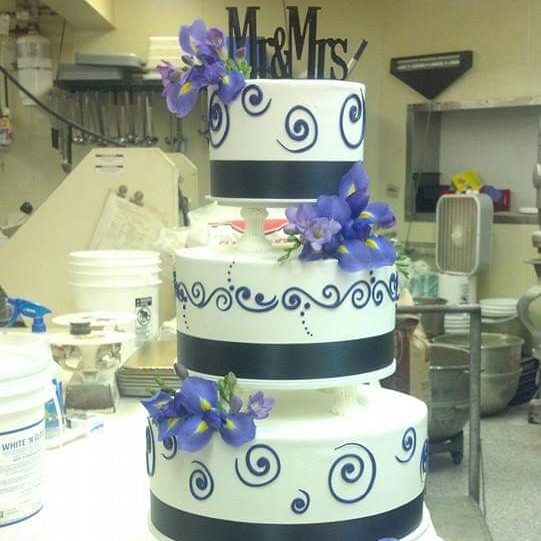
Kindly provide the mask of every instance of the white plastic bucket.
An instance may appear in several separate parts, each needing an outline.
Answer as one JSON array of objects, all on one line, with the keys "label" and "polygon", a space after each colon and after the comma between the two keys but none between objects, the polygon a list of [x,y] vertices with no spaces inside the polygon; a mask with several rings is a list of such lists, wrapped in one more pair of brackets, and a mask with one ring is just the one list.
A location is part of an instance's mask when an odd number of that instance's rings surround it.
[{"label": "white plastic bucket", "polygon": [[159,252],[142,250],[90,250],[71,253],[69,257],[70,275],[70,283],[74,296],[76,311],[117,311],[134,313],[136,317],[135,332],[137,345],[157,335],[159,328],[159,287],[161,283],[160,276],[161,269]]},{"label": "white plastic bucket", "polygon": [[159,293],[160,279],[148,282],[144,275],[139,281],[134,280],[117,283],[112,279],[101,279],[91,283],[71,283],[76,311],[117,311],[134,313],[136,317],[135,326],[136,345],[155,337],[159,329]]},{"label": "white plastic bucket", "polygon": [[0,494],[0,533],[6,533],[9,539],[18,539],[20,534],[28,528],[29,519],[38,513],[42,507],[42,483],[44,452],[44,403],[48,397],[47,390],[48,379],[47,374],[48,348],[39,337],[27,334],[0,333],[0,476],[2,487]]}]

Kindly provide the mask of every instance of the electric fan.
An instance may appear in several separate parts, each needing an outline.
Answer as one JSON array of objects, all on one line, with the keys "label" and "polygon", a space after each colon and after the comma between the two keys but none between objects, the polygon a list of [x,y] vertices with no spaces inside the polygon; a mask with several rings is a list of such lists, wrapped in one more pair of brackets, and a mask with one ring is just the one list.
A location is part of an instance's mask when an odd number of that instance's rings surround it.
[{"label": "electric fan", "polygon": [[[468,278],[468,291],[466,296],[467,302],[473,303],[477,302],[476,274],[487,269],[490,261],[492,234],[493,208],[493,202],[487,194],[472,193],[444,195],[439,198],[436,210],[436,265],[441,273]],[[452,302],[457,302],[457,299],[448,299]]]}]

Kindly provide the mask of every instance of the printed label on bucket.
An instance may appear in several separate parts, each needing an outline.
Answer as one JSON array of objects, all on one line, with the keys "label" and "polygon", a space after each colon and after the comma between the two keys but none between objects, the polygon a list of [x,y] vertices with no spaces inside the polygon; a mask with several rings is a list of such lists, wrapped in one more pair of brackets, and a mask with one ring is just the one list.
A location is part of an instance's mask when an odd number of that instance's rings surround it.
[{"label": "printed label on bucket", "polygon": [[42,506],[41,493],[44,425],[43,419],[37,423],[5,432],[0,432],[0,488],[0,528],[19,522],[32,516],[40,510]]},{"label": "printed label on bucket", "polygon": [[152,297],[135,298],[136,321],[135,326],[136,340],[142,340],[148,339],[151,337],[152,323]]}]

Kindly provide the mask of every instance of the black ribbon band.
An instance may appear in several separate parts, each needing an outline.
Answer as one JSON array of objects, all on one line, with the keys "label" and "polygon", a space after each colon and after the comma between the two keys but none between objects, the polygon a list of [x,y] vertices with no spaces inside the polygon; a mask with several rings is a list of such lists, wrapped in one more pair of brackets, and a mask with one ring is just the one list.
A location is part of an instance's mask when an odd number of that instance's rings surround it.
[{"label": "black ribbon band", "polygon": [[302,539],[313,541],[377,541],[384,538],[396,538],[401,539],[417,529],[421,523],[423,514],[423,493],[407,504],[390,511],[369,517],[337,522],[298,524],[267,524],[238,522],[205,517],[188,513],[172,507],[158,499],[155,495],[151,492],[151,520],[155,528],[164,535],[174,541],[242,541],[246,540],[269,541],[298,541]]},{"label": "black ribbon band", "polygon": [[323,194],[335,194],[342,176],[350,169],[354,162],[265,161],[228,161],[212,160],[211,165],[211,195],[216,197],[252,199],[316,199]]},{"label": "black ribbon band", "polygon": [[394,351],[394,332],[378,336],[349,341],[322,343],[290,344],[263,344],[215,341],[191,336],[178,332],[178,349],[180,362],[189,369],[202,373],[222,376],[232,370],[238,378],[284,380],[301,380],[351,376],[363,374],[384,368],[392,363]]}]

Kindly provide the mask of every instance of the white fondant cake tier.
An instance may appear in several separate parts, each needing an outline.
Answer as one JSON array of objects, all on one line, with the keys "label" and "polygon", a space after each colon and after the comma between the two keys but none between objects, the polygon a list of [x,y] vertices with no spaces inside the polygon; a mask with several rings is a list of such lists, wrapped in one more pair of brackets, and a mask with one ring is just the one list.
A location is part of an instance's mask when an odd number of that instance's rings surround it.
[{"label": "white fondant cake tier", "polygon": [[398,276],[393,266],[367,271],[349,273],[340,269],[335,259],[302,262],[295,258],[282,263],[277,262],[283,251],[276,249],[261,253],[244,253],[236,250],[203,247],[178,251],[175,282],[179,339],[179,358],[188,368],[200,373],[221,376],[231,370],[240,378],[274,380],[319,379],[350,376],[381,370],[393,362],[393,332],[395,325],[395,303],[398,297]]},{"label": "white fondant cake tier", "polygon": [[361,83],[325,80],[262,80],[248,80],[246,86],[237,98],[226,107],[213,89],[209,89],[209,132],[211,171],[211,196],[224,198],[293,200],[317,198],[321,194],[335,193],[339,180],[352,164],[363,159],[366,116],[364,87]]},{"label": "white fondant cake tier", "polygon": [[[426,405],[416,399],[376,387],[363,386],[329,390],[276,392],[276,404],[271,417],[258,422],[256,439],[240,448],[229,447],[216,434],[206,448],[196,453],[177,452],[173,442],[157,443],[154,428],[148,428],[147,462],[152,494],[152,521],[157,531],[176,540],[193,541],[188,533],[192,524],[204,538],[220,538],[224,541],[235,541],[261,529],[271,533],[275,526],[279,541],[288,539],[299,525],[310,526],[310,530],[298,530],[319,539],[332,525],[333,531],[353,534],[340,538],[373,541],[386,537],[406,537],[418,529],[422,521],[423,493],[427,460]],[[185,521],[185,538],[179,525],[178,534],[171,535],[172,522]],[[222,536],[212,537],[213,528],[225,528]]]}]

